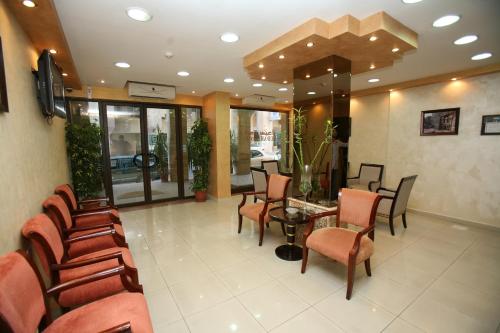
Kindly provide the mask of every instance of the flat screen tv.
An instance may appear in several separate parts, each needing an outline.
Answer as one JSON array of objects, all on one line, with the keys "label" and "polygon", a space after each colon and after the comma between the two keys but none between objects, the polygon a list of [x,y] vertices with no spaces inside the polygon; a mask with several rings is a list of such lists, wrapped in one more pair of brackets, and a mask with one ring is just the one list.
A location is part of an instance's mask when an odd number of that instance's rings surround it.
[{"label": "flat screen tv", "polygon": [[48,50],[44,50],[38,60],[38,70],[37,74],[38,88],[38,95],[44,116],[51,118],[55,116],[66,118],[66,112],[63,77],[52,56]]}]

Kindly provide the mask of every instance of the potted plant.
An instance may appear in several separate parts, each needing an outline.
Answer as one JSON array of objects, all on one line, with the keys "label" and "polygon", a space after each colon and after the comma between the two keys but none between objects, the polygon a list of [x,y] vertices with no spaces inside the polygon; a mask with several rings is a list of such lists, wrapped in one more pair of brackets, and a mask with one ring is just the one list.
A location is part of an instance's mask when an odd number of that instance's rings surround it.
[{"label": "potted plant", "polygon": [[66,127],[66,139],[68,156],[70,161],[73,185],[79,198],[84,199],[95,198],[102,191],[103,185],[102,162],[101,137],[101,130],[97,125],[93,124],[87,119],[83,119],[77,123],[68,124]]},{"label": "potted plant", "polygon": [[159,126],[156,127],[157,135],[156,140],[153,151],[156,156],[157,160],[157,169],[160,176],[161,182],[168,182],[168,155],[167,138],[167,134],[162,132]]},{"label": "potted plant", "polygon": [[188,158],[193,171],[193,180],[190,187],[195,194],[196,201],[200,201],[201,202],[206,200],[206,192],[208,187],[209,171],[209,161],[212,144],[208,132],[208,125],[204,120],[200,119],[195,122],[188,137]]}]

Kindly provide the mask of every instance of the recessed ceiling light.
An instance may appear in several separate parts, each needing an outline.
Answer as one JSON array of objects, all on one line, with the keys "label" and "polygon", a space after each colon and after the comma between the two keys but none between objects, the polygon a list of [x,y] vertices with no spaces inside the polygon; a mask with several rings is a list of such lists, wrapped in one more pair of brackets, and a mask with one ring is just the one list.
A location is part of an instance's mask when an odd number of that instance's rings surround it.
[{"label": "recessed ceiling light", "polygon": [[395,53],[399,51],[399,50],[400,49],[396,47],[391,50],[394,54]]},{"label": "recessed ceiling light", "polygon": [[450,79],[453,81],[456,81],[458,79],[455,77]]},{"label": "recessed ceiling light", "polygon": [[314,43],[313,42],[309,42],[305,45],[308,47],[309,47],[309,48],[314,46]]},{"label": "recessed ceiling light", "polygon": [[377,40],[379,38],[376,36],[372,36],[368,39],[371,41],[372,41],[372,42]]},{"label": "recessed ceiling light", "polygon": [[283,91],[281,92],[288,91],[288,88],[284,87],[282,87],[277,90],[279,91]]},{"label": "recessed ceiling light", "polygon": [[289,103],[289,101],[287,100],[285,100],[285,103]]},{"label": "recessed ceiling light", "polygon": [[262,63],[261,63],[257,66],[260,68],[264,68],[264,64]]},{"label": "recessed ceiling light", "polygon": [[377,78],[371,78],[373,79],[369,79],[368,82],[371,83],[379,82],[381,80]]},{"label": "recessed ceiling light", "polygon": [[256,87],[262,87],[262,83],[255,83],[251,86]]},{"label": "recessed ceiling light", "polygon": [[27,7],[32,8],[36,7],[37,5],[34,1],[30,0],[24,0],[22,3],[23,5]]},{"label": "recessed ceiling light", "polygon": [[62,75],[66,77],[68,76],[68,74],[63,72]]},{"label": "recessed ceiling light", "polygon": [[181,71],[177,72],[177,75],[182,77],[186,77],[190,75],[190,73],[186,71]]},{"label": "recessed ceiling light", "polygon": [[476,35],[468,35],[461,37],[454,41],[454,44],[457,45],[463,45],[468,44],[474,42],[478,39],[478,36]]},{"label": "recessed ceiling light", "polygon": [[138,7],[131,7],[126,10],[127,15],[132,19],[138,21],[144,22],[148,21],[152,19],[152,15],[146,10],[142,8]]},{"label": "recessed ceiling light", "polygon": [[194,90],[193,89],[192,94],[195,94],[197,92]]},{"label": "recessed ceiling light", "polygon": [[423,1],[421,0],[402,0],[403,3],[408,4],[413,4]]},{"label": "recessed ceiling light", "polygon": [[313,91],[309,91],[308,93],[307,91],[307,95],[314,95],[317,93]]},{"label": "recessed ceiling light", "polygon": [[103,84],[105,83],[105,80],[100,80],[100,83]]},{"label": "recessed ceiling light", "polygon": [[390,92],[394,91],[394,89],[389,89],[389,93]]},{"label": "recessed ceiling light", "polygon": [[129,64],[125,62],[117,62],[114,64],[116,67],[123,68],[129,68],[131,67],[130,64]]},{"label": "recessed ceiling light", "polygon": [[287,84],[288,82],[289,81],[285,80],[284,79],[283,84]]},{"label": "recessed ceiling light", "polygon": [[477,54],[471,57],[471,60],[481,60],[489,58],[492,56],[492,53],[488,52],[483,53]]},{"label": "recessed ceiling light", "polygon": [[51,49],[48,51],[52,54],[57,54],[57,51],[55,49]]},{"label": "recessed ceiling light", "polygon": [[306,78],[310,78],[310,74],[306,74],[305,78],[306,76]]},{"label": "recessed ceiling light", "polygon": [[456,15],[446,15],[434,21],[433,24],[434,27],[443,27],[448,26],[457,22],[460,18],[460,16]]},{"label": "recessed ceiling light", "polygon": [[371,66],[370,64],[370,69],[375,69],[376,66],[373,64]]},{"label": "recessed ceiling light", "polygon": [[286,57],[282,54],[280,54],[278,58],[280,59],[284,59]]},{"label": "recessed ceiling light", "polygon": [[333,72],[333,68],[327,68],[328,73],[329,72]]},{"label": "recessed ceiling light", "polygon": [[238,41],[239,40],[239,36],[237,34],[230,32],[226,32],[221,35],[220,38],[223,42],[229,43],[233,43]]},{"label": "recessed ceiling light", "polygon": [[334,77],[335,79],[338,75],[339,74],[334,73]]},{"label": "recessed ceiling light", "polygon": [[233,83],[234,81],[234,79],[230,77],[228,77],[224,79],[224,82],[227,83]]},{"label": "recessed ceiling light", "polygon": [[237,93],[235,93],[235,96],[238,97],[240,95]]},{"label": "recessed ceiling light", "polygon": [[266,80],[266,76],[262,76],[261,78],[262,80]]}]

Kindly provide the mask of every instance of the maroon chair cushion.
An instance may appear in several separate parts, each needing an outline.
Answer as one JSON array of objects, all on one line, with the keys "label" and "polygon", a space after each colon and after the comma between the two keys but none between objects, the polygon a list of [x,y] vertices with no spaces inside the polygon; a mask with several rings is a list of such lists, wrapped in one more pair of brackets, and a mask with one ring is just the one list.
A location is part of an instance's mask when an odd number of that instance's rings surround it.
[{"label": "maroon chair cushion", "polygon": [[108,223],[111,221],[111,215],[116,218],[119,218],[119,214],[117,210],[115,209],[111,209],[109,214],[97,214],[89,216],[84,216],[75,218],[75,222],[76,226],[80,227],[83,226],[91,226],[99,224]]}]

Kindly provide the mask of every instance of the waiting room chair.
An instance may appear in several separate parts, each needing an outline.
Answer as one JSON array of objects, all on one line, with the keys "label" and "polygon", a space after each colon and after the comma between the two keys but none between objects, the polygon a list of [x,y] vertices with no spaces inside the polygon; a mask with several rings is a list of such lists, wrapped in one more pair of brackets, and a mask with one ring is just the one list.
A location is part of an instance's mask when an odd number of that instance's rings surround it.
[{"label": "waiting room chair", "polygon": [[266,161],[261,161],[261,168],[265,170],[266,171],[268,175],[275,174],[280,174],[279,167],[279,161],[275,160],[268,160]]},{"label": "waiting room chair", "polygon": [[[269,176],[265,192],[256,193],[258,192],[243,192],[243,199],[238,207],[238,214],[239,218],[238,233],[241,233],[242,223],[242,217],[244,216],[253,221],[258,222],[259,226],[259,246],[261,246],[263,241],[264,227],[265,222],[269,228],[268,222],[269,224],[270,218],[268,212],[270,209],[278,207],[272,203],[282,202],[283,208],[286,204],[287,192],[287,188],[290,182],[290,178],[276,174],[273,174]],[[264,202],[251,204],[246,204],[247,195],[256,195],[258,194],[264,194]],[[285,234],[284,224],[281,224],[282,231]]]},{"label": "waiting room chair", "polygon": [[[370,257],[374,251],[375,214],[381,197],[376,193],[366,191],[344,188],[339,193],[337,212],[327,212],[313,215],[307,225],[304,231],[303,246],[303,255],[301,272],[305,273],[308,257],[308,251],[311,249],[317,252],[343,264],[348,268],[348,281],[346,297],[349,301],[351,297],[354,280],[355,270],[357,264],[364,262],[367,275],[371,277]],[[315,219],[336,214],[336,227],[329,227],[313,230]],[[360,231],[356,231],[340,227],[341,224],[350,224],[364,228]]]},{"label": "waiting room chair", "polygon": [[353,177],[347,178],[347,187],[350,188],[370,191],[375,192],[381,185],[382,178],[384,167],[384,165],[374,164],[361,163],[359,171],[357,177]]},{"label": "waiting room chair", "polygon": [[[43,202],[43,207],[45,212],[55,224],[59,230],[61,235],[64,240],[73,239],[81,239],[81,241],[75,243],[69,248],[68,253],[70,257],[75,257],[105,249],[115,247],[128,247],[122,226],[115,222],[116,218],[113,214],[108,214],[109,220],[105,223],[89,226],[79,226],[79,215],[71,216],[70,212],[63,199],[57,195],[52,195]],[[102,233],[102,237],[96,238],[86,236],[98,232]]]},{"label": "waiting room chair", "polygon": [[81,278],[119,265],[123,266],[124,274],[115,276],[67,289],[56,295],[58,303],[63,307],[67,308],[76,306],[118,293],[126,289],[142,293],[142,287],[138,281],[138,273],[129,250],[122,247],[115,247],[72,258],[68,258],[68,250],[79,240],[61,240],[58,230],[46,214],[39,214],[26,222],[22,229],[23,236],[28,239],[32,250],[35,251],[41,266],[50,280],[51,285],[54,285]]},{"label": "waiting room chair", "polygon": [[255,202],[256,204],[257,200],[265,201],[266,199],[265,193],[267,188],[267,182],[268,176],[267,172],[263,169],[255,168],[256,167],[251,167],[251,172],[254,188],[254,204]]},{"label": "waiting room chair", "polygon": [[148,333],[153,331],[146,301],[142,293],[122,293],[111,296],[80,307],[62,315],[54,320],[49,305],[49,298],[69,289],[103,280],[115,276],[121,276],[125,275],[123,264],[82,278],[69,281],[46,290],[41,277],[32,263],[22,251],[8,253],[0,258],[0,332],[27,333],[39,332],[48,333],[64,333],[71,332],[86,333],[135,332]]},{"label": "waiting room chair", "polygon": [[401,216],[404,228],[407,228],[406,213],[407,203],[408,203],[412,188],[418,175],[415,175],[402,178],[396,190],[393,190],[381,187],[376,192],[383,196],[377,211],[377,216],[388,218],[391,234],[395,236],[394,227],[394,218]]}]

